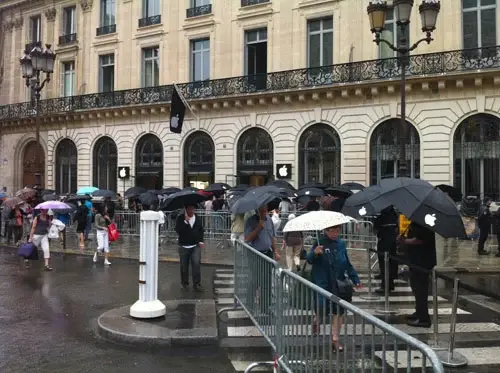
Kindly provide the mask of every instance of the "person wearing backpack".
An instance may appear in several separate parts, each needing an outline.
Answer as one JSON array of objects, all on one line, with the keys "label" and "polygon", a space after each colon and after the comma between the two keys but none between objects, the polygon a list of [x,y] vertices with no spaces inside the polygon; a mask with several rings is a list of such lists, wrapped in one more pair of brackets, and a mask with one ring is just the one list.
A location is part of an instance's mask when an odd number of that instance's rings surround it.
[{"label": "person wearing backpack", "polygon": [[79,235],[80,241],[80,249],[82,250],[84,249],[85,229],[86,231],[88,213],[89,213],[88,207],[82,202],[80,202],[75,214],[74,218],[77,223],[77,227],[76,230]]}]

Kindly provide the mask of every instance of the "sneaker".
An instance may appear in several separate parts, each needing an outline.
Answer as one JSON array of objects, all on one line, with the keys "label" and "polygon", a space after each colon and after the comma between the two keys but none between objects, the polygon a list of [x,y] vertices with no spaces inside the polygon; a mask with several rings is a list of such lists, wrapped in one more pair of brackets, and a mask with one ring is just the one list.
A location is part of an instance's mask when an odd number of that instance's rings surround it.
[{"label": "sneaker", "polygon": [[104,262],[105,265],[111,265],[111,263],[106,259]]},{"label": "sneaker", "polygon": [[45,271],[51,271],[54,269],[48,265],[47,264],[44,268]]},{"label": "sneaker", "polygon": [[96,263],[98,259],[98,252],[96,251],[93,257],[93,262]]},{"label": "sneaker", "polygon": [[199,292],[203,292],[206,290],[199,284],[193,286],[194,290],[194,291]]}]

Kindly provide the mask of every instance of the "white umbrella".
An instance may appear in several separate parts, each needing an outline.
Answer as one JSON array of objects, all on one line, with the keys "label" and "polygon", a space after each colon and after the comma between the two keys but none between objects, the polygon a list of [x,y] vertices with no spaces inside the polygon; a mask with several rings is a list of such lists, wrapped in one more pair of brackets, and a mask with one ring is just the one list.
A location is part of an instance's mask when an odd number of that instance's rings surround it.
[{"label": "white umbrella", "polygon": [[331,211],[324,210],[320,211],[312,211],[297,217],[286,224],[282,232],[305,231],[319,231],[334,226],[345,224],[356,220],[341,213]]}]

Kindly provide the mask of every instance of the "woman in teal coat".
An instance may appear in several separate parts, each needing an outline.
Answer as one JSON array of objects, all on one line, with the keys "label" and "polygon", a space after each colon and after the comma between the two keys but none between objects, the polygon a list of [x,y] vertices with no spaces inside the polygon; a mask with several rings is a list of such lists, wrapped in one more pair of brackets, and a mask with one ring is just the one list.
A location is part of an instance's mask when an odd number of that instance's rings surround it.
[{"label": "woman in teal coat", "polygon": [[[312,282],[318,286],[349,302],[353,301],[351,296],[347,290],[347,295],[339,290],[339,282],[348,286],[346,274],[356,287],[360,288],[361,284],[357,273],[350,261],[347,253],[345,241],[338,239],[342,228],[339,226],[333,226],[325,230],[325,235],[319,238],[319,242],[312,247],[311,251],[307,256],[307,262],[312,265],[311,276],[312,274]],[[343,350],[343,346],[338,342],[339,331],[343,323],[343,315],[345,311],[343,308],[339,308],[339,315],[337,315],[337,307],[330,307],[330,302],[322,296],[318,300],[315,304],[314,332],[317,333],[318,327],[317,316],[321,309],[326,314],[333,314],[333,345],[334,349]]]}]

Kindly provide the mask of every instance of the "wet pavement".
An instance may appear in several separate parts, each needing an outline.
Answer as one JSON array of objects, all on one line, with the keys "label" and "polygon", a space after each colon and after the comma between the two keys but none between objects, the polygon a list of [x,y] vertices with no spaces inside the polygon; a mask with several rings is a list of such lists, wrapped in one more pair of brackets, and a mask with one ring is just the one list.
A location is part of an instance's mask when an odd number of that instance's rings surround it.
[{"label": "wet pavement", "polygon": [[[95,266],[88,257],[68,255],[64,257],[53,255],[54,272],[42,272],[42,261],[33,263],[33,268],[25,269],[15,251],[11,249],[0,248],[0,373],[31,372],[39,373],[50,372],[98,372],[102,373],[113,372],[191,372],[195,371],[234,372],[227,357],[218,347],[164,348],[154,350],[138,347],[128,348],[109,343],[98,338],[96,334],[96,318],[106,311],[116,307],[132,304],[138,298],[138,266],[136,262],[114,259],[111,267],[104,267],[102,261]],[[159,263],[159,297],[166,300],[183,299],[212,299],[211,283],[214,267],[204,266],[202,271],[203,285],[207,287],[207,293],[201,294],[192,292],[182,293],[178,283],[178,266],[172,263]]]}]

